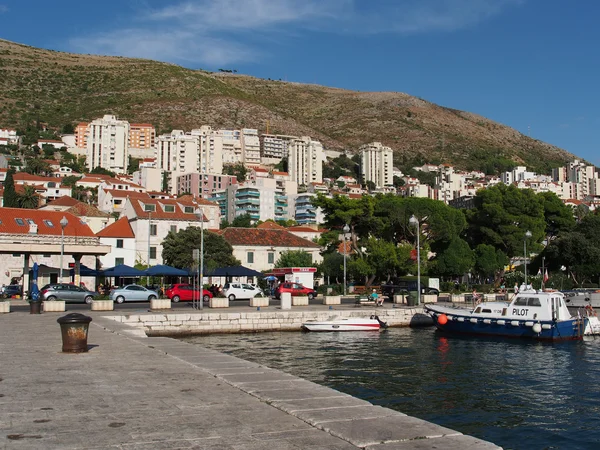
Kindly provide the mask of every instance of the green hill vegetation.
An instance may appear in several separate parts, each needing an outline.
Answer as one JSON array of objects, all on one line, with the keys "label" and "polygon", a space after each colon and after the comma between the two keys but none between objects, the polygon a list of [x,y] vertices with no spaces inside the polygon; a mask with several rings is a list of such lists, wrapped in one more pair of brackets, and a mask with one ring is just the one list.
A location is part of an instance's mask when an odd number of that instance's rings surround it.
[{"label": "green hill vegetation", "polygon": [[189,130],[207,124],[217,128],[256,128],[261,132],[292,135],[308,135],[321,141],[327,149],[357,151],[359,146],[370,141],[379,141],[395,150],[395,163],[403,167],[418,162],[449,163],[465,169],[495,169],[520,164],[543,173],[575,157],[566,151],[526,136],[513,129],[474,114],[445,107],[399,92],[358,92],[321,86],[263,79],[232,73],[212,73],[149,60],[73,54],[40,49],[0,40],[0,126],[24,129],[46,125],[51,129],[60,130],[80,121],[89,121],[108,113],[133,122],[151,122],[160,134],[175,129]]}]

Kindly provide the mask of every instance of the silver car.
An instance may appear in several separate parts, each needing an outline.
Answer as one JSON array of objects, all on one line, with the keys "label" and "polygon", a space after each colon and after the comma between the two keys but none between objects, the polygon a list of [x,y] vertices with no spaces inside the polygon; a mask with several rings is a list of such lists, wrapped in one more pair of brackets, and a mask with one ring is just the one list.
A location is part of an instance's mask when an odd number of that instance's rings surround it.
[{"label": "silver car", "polygon": [[98,292],[91,291],[72,284],[63,283],[47,284],[40,291],[40,295],[41,299],[46,301],[63,300],[68,303],[85,303],[90,304],[92,300],[99,296]]},{"label": "silver car", "polygon": [[159,298],[159,294],[155,291],[147,289],[145,287],[133,284],[131,284],[111,291],[109,298],[119,303],[123,303],[125,301],[148,301]]}]

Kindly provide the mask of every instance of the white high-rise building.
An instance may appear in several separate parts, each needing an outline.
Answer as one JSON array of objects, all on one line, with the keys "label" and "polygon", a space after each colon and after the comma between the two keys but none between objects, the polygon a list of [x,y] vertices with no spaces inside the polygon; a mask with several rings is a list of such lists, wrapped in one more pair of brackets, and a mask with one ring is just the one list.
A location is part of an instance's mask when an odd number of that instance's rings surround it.
[{"label": "white high-rise building", "polygon": [[298,138],[295,136],[263,134],[261,135],[262,145],[262,157],[267,158],[281,159],[288,156],[288,146],[291,140]]},{"label": "white high-rise building", "polygon": [[381,188],[393,185],[393,152],[391,148],[383,145],[378,142],[373,142],[360,147],[361,159],[361,174],[365,183],[369,181],[373,182],[377,188]]},{"label": "white high-rise building", "polygon": [[290,142],[288,146],[288,170],[291,180],[297,182],[298,185],[307,185],[313,182],[322,182],[322,173],[323,151],[322,144],[318,141],[313,141],[310,137],[304,136]]},{"label": "white high-rise building", "polygon": [[200,165],[200,137],[196,135],[187,134],[180,130],[173,130],[170,134],[160,135],[157,141],[156,160],[156,166],[169,174],[168,192],[172,194],[177,194],[177,185],[176,181],[178,176],[187,173],[198,172]]},{"label": "white high-rise building", "polygon": [[260,142],[258,134],[258,130],[254,129],[242,129],[241,132],[242,163],[249,165],[260,165],[261,161],[260,148]]},{"label": "white high-rise building", "polygon": [[88,127],[86,148],[87,150],[87,162],[89,170],[99,167],[118,173],[126,173],[128,165],[128,151],[130,126],[128,122],[123,120],[119,120],[113,115],[104,115],[103,119],[97,119],[91,122]]},{"label": "white high-rise building", "polygon": [[190,135],[198,136],[199,141],[200,161],[199,172],[205,174],[221,174],[223,170],[223,138],[221,133],[214,130],[209,126],[203,125],[201,128],[192,130]]},{"label": "white high-rise building", "polygon": [[222,129],[217,131],[222,136],[223,164],[238,164],[243,162],[241,136],[241,132],[238,130],[228,130]]}]

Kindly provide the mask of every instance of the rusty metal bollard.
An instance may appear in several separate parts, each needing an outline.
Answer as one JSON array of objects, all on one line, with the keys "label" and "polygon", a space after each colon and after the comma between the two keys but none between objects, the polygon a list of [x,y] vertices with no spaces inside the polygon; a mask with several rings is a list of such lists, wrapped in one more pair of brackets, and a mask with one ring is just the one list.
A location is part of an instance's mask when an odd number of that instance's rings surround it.
[{"label": "rusty metal bollard", "polygon": [[78,313],[71,313],[57,319],[57,322],[61,325],[62,343],[62,352],[79,353],[88,351],[87,341],[89,324],[92,320],[92,318]]},{"label": "rusty metal bollard", "polygon": [[30,306],[30,314],[41,314],[41,303],[43,303],[39,300],[30,300],[29,304]]}]

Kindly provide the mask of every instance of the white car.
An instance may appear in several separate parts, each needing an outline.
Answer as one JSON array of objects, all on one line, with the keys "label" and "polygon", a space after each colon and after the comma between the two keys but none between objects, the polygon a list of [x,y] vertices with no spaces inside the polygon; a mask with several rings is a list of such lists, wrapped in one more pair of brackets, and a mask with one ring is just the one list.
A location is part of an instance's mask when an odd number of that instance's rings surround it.
[{"label": "white car", "polygon": [[223,289],[224,295],[231,301],[238,299],[250,299],[256,296],[264,296],[264,295],[261,289],[257,287],[250,284],[237,282],[231,283],[226,283]]}]

